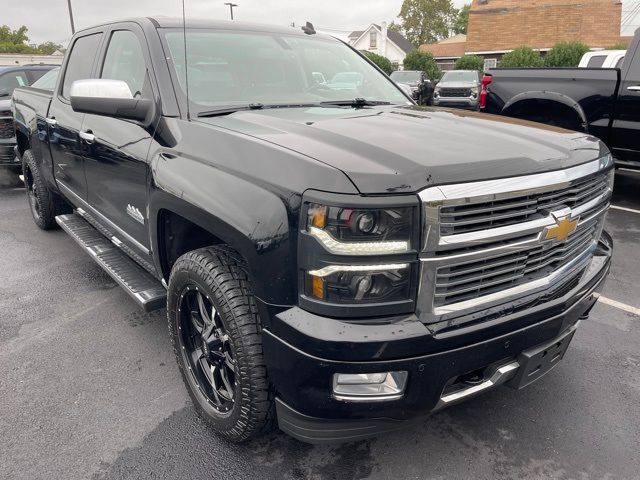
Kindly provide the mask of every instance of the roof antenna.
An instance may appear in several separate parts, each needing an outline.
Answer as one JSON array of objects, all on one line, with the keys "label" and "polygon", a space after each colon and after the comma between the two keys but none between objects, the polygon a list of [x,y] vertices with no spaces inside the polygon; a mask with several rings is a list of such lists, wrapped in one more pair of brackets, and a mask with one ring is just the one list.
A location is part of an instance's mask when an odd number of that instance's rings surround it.
[{"label": "roof antenna", "polygon": [[186,28],[185,5],[185,0],[182,0],[182,9],[183,31],[184,53],[184,65],[185,83],[187,106],[186,104],[187,113],[187,120],[190,121],[190,109],[189,92],[188,69],[187,49]]},{"label": "roof antenna", "polygon": [[316,31],[312,23],[307,21],[305,26],[301,27],[302,31],[306,34],[308,35],[312,35],[316,34]]}]

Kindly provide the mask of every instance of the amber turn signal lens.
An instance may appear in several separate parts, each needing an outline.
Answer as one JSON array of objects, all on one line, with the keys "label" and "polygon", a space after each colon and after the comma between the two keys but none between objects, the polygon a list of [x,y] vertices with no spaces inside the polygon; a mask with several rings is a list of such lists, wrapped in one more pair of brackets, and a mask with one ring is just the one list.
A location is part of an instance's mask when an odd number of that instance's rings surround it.
[{"label": "amber turn signal lens", "polygon": [[312,282],[312,295],[315,297],[319,299],[324,299],[324,282],[323,278],[315,276],[311,276]]},{"label": "amber turn signal lens", "polygon": [[311,213],[311,222],[312,226],[320,229],[324,229],[326,225],[326,215],[327,209],[323,206],[316,206]]}]

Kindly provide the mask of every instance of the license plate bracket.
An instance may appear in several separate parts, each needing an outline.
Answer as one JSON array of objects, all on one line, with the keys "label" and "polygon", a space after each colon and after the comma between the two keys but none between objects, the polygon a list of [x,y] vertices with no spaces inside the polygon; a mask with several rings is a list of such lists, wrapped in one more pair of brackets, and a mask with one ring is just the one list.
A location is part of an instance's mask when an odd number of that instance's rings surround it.
[{"label": "license plate bracket", "polygon": [[576,330],[576,326],[572,326],[567,332],[551,341],[524,351],[518,356],[517,360],[520,366],[514,378],[507,383],[508,386],[517,389],[521,389],[531,384],[543,376],[555,367],[563,358],[574,335]]}]

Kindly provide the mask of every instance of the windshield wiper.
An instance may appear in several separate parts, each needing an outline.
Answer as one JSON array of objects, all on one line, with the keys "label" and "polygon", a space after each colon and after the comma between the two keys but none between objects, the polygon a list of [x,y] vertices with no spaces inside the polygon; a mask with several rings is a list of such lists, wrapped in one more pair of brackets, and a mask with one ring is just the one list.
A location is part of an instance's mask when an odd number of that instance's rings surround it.
[{"label": "windshield wiper", "polygon": [[302,103],[280,104],[273,104],[251,103],[253,104],[235,106],[221,107],[217,109],[209,111],[200,112],[196,115],[201,118],[204,117],[211,117],[229,115],[240,111],[287,108],[307,108],[317,106],[317,103]]},{"label": "windshield wiper", "polygon": [[351,100],[344,100],[324,101],[319,103],[322,105],[349,106],[355,108],[360,108],[370,106],[391,105],[391,102],[385,101],[379,101],[367,100],[363,98],[356,98]]},{"label": "windshield wiper", "polygon": [[197,115],[198,118],[207,117],[222,116],[231,114],[239,111],[256,110],[264,109],[264,105],[261,103],[251,103],[253,104],[235,106],[221,107],[215,110],[199,112]]}]

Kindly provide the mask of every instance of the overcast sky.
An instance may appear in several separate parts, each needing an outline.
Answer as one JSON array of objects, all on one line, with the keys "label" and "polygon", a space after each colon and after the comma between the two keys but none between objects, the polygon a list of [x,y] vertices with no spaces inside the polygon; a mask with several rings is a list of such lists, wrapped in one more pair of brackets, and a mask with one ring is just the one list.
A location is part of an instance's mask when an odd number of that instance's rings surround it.
[{"label": "overcast sky", "polygon": [[[350,31],[386,20],[391,22],[399,12],[403,0],[232,0],[240,6],[233,11],[236,19],[257,22],[288,25],[294,22],[298,25],[311,20],[317,29],[345,37]],[[71,36],[66,0],[13,0],[10,6],[3,7],[0,23],[16,28],[23,24],[27,26],[31,43],[39,43],[49,40],[66,45]],[[181,0],[71,0],[77,29],[124,17],[156,15],[177,16],[181,15]],[[229,19],[229,9],[224,4],[225,0],[186,0],[187,18],[202,18]],[[623,9],[632,8],[633,0],[623,0]],[[454,0],[454,4],[459,8],[470,0]],[[624,32],[631,34],[634,27]],[[639,24],[639,19],[630,23]],[[10,0],[1,0],[6,4]]]}]

